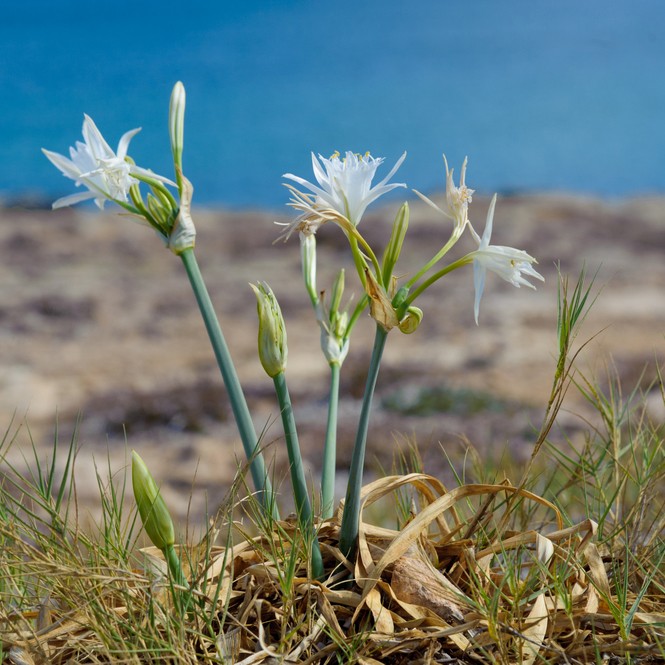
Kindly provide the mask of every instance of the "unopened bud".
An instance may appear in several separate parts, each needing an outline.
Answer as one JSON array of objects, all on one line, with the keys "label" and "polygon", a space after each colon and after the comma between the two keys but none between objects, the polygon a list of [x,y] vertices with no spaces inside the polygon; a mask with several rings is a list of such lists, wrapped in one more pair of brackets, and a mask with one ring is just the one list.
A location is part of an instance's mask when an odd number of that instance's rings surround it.
[{"label": "unopened bud", "polygon": [[419,308],[411,305],[407,310],[406,314],[400,321],[398,326],[401,332],[408,334],[413,333],[419,326],[423,317],[423,311]]},{"label": "unopened bud", "polygon": [[258,345],[259,358],[264,369],[269,376],[273,378],[285,370],[288,352],[286,330],[280,307],[272,290],[265,282],[256,285],[250,284],[257,298],[257,309],[259,320]]},{"label": "unopened bud", "polygon": [[306,289],[313,305],[316,307],[319,299],[317,294],[316,279],[316,238],[315,234],[299,233],[300,242],[302,270]]},{"label": "unopened bud", "polygon": [[184,145],[184,120],[186,99],[185,88],[179,80],[175,85],[173,89],[170,101],[169,114],[169,131],[173,158],[179,187],[180,189],[180,177],[182,173],[182,156]]},{"label": "unopened bud", "polygon": [[175,541],[174,528],[172,520],[166,505],[154,480],[140,456],[132,450],[132,484],[135,498],[144,528],[152,543],[161,550],[173,545]]}]

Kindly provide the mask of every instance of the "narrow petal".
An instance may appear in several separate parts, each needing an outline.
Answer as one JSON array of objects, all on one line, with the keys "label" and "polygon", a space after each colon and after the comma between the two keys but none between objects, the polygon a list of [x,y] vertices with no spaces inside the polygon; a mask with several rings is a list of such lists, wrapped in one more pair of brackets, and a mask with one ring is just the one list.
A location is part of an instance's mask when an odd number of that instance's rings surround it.
[{"label": "narrow petal", "polygon": [[107,158],[114,155],[112,150],[90,116],[84,113],[84,120],[82,132],[85,142],[90,149],[93,156],[97,159]]},{"label": "narrow petal", "polygon": [[51,205],[53,210],[74,205],[77,203],[94,198],[98,195],[94,192],[90,191],[86,191],[59,198]]},{"label": "narrow petal", "polygon": [[81,172],[71,160],[60,154],[44,149],[41,150],[47,158],[66,176],[75,180],[79,178]]},{"label": "narrow petal", "polygon": [[441,214],[447,217],[450,217],[450,215],[442,209],[430,199],[419,191],[414,189],[413,192],[425,203]]},{"label": "narrow petal", "polygon": [[141,128],[136,128],[125,133],[121,138],[118,145],[117,153],[117,157],[124,160],[127,153],[128,146],[131,138],[141,131]]},{"label": "narrow petal", "polygon": [[[397,161],[391,170],[388,174],[381,182],[376,185],[377,188],[382,187],[385,183],[389,181],[399,168],[404,161],[407,155],[405,150],[401,157]],[[402,183],[392,186],[395,187],[401,186],[406,187],[406,183]]]},{"label": "narrow petal", "polygon": [[170,185],[174,187],[177,187],[176,183],[165,177],[159,175],[148,169],[147,169],[133,165],[131,165],[130,172],[131,174],[148,178]]},{"label": "narrow petal", "polygon": [[474,273],[474,287],[475,291],[474,310],[474,317],[476,323],[478,326],[480,301],[484,290],[486,271],[485,267],[479,261],[474,261],[473,269]]},{"label": "narrow petal", "polygon": [[493,219],[497,197],[496,193],[492,199],[488,210],[487,217],[486,225],[480,244],[480,249],[483,249],[489,246],[489,240],[490,242],[493,226]]}]

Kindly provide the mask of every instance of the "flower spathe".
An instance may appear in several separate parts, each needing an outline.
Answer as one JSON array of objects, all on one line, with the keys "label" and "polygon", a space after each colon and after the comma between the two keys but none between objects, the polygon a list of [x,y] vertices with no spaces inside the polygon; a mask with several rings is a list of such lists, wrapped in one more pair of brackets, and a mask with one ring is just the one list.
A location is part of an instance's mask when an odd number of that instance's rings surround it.
[{"label": "flower spathe", "polygon": [[[388,183],[401,165],[407,154],[403,153],[386,177],[373,187],[372,182],[379,166],[383,163],[384,159],[372,157],[368,151],[363,155],[347,151],[344,157],[340,158],[340,153],[335,153],[328,160],[319,154],[318,159],[312,152],[312,165],[317,185],[291,173],[283,174],[284,178],[290,179],[309,190],[313,195],[303,194],[291,188],[294,195],[293,206],[303,211],[309,220],[313,217],[327,221],[326,213],[331,211],[344,217],[355,226],[358,225],[365,211],[370,204],[384,194],[398,187],[406,187],[405,183]],[[315,232],[318,226],[310,226],[304,227],[311,232]],[[301,219],[295,221],[301,224],[305,220]]]},{"label": "flower spathe", "polygon": [[70,158],[42,148],[46,157],[67,177],[75,181],[76,186],[84,185],[89,191],[63,197],[55,201],[52,206],[54,209],[73,205],[92,198],[101,210],[107,199],[123,203],[127,202],[130,187],[139,182],[136,176],[148,178],[173,185],[169,180],[137,166],[126,159],[130,139],[140,131],[140,127],[129,131],[121,136],[116,153],[112,150],[93,121],[88,115],[84,115],[84,119],[82,131],[84,142],[77,141],[74,147],[70,147]]},{"label": "flower spathe", "polygon": [[487,270],[495,273],[518,288],[523,285],[535,289],[535,286],[525,279],[524,275],[544,281],[544,277],[537,272],[531,265],[538,262],[525,251],[503,246],[490,245],[496,199],[495,194],[489,206],[486,225],[482,238],[470,227],[474,237],[479,244],[478,249],[470,255],[473,259],[474,283],[475,292],[474,313],[476,324],[478,323],[480,301],[483,293]]}]

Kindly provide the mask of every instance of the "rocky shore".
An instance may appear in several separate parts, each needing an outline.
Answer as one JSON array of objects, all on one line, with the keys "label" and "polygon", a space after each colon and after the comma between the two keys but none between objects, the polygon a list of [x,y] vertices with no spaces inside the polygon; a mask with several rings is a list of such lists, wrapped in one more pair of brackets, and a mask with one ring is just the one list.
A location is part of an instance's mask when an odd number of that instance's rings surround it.
[{"label": "rocky shore", "polygon": [[[224,498],[242,454],[217,368],[181,262],[164,249],[151,231],[114,212],[99,214],[87,209],[52,211],[1,209],[0,220],[0,427],[17,440],[7,459],[20,468],[31,454],[30,439],[41,457],[51,454],[56,426],[62,454],[75,428],[79,448],[76,481],[79,505],[94,512],[98,498],[95,463],[102,477],[125,468],[129,448],[137,448],[163,486],[165,497],[181,521],[190,509],[193,521]],[[474,325],[472,270],[457,270],[428,291],[418,303],[426,316],[414,335],[390,334],[369,436],[368,475],[390,468],[396,448],[416,440],[429,472],[450,478],[442,448],[459,463],[468,440],[483,456],[510,465],[526,459],[550,392],[556,348],[558,268],[574,283],[583,266],[595,280],[597,299],[578,339],[578,345],[593,338],[581,355],[580,368],[604,385],[608,367],[616,369],[628,394],[637,384],[646,390],[665,354],[665,199],[647,198],[610,202],[564,195],[505,196],[498,201],[492,243],[520,247],[536,257],[546,281],[535,291],[515,288],[490,275],[482,303],[479,326]],[[248,281],[268,280],[279,299],[287,321],[290,354],[287,374],[305,458],[312,476],[318,474],[326,413],[327,367],[319,351],[318,332],[301,282],[298,240],[275,244],[277,216],[268,213],[197,210],[198,259],[220,319],[269,458],[275,457],[276,476],[288,494],[285,454],[270,380],[264,375],[256,355],[256,305]],[[369,318],[357,326],[342,376],[339,454],[341,487],[353,440],[373,332]],[[448,237],[448,225],[430,209],[411,201],[411,224],[400,267],[405,275],[424,262]],[[326,288],[340,265],[348,266],[348,292],[360,292],[343,236],[332,225],[319,231],[319,287]],[[563,442],[584,429],[585,402],[573,388],[553,440]],[[395,206],[367,213],[362,228],[370,242],[379,247],[388,238]],[[479,199],[471,209],[476,228],[482,229],[488,199]],[[650,417],[665,419],[656,399]],[[471,248],[462,240],[459,253]]]}]

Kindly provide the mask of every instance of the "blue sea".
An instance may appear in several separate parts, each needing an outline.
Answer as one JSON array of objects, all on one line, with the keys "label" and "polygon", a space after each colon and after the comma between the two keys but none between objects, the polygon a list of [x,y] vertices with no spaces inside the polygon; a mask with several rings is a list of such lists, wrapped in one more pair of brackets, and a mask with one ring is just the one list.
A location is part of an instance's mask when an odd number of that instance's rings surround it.
[{"label": "blue sea", "polygon": [[185,172],[195,185],[195,204],[280,209],[287,199],[280,175],[287,171],[311,177],[311,151],[325,155],[350,150],[386,157],[386,171],[405,149],[409,153],[397,179],[425,192],[443,188],[442,152],[456,167],[469,155],[467,184],[482,192],[565,190],[611,198],[665,192],[665,4],[662,0],[284,0],[222,0],[82,2],[78,0],[4,0],[0,30],[0,198],[6,201],[47,200],[75,191],[41,154],[41,146],[63,153],[79,138],[84,111],[91,115],[113,148],[124,131],[141,126],[129,150],[137,163],[166,175],[171,173],[167,123],[168,101],[173,82],[183,80],[187,90]]}]

